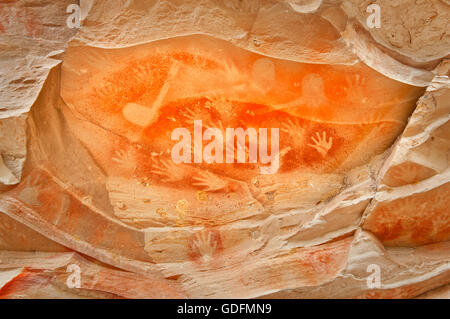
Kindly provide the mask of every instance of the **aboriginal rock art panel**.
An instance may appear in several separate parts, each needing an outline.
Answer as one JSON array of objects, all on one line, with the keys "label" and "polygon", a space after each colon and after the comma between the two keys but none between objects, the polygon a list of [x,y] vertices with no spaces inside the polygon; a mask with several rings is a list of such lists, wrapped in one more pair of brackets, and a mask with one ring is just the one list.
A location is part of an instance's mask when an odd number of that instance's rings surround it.
[{"label": "aboriginal rock art panel", "polygon": [[364,228],[374,233],[386,245],[414,246],[449,240],[450,228],[450,210],[448,209],[450,204],[450,183],[445,184],[425,192],[397,199],[391,201],[378,203],[370,214],[364,225]]},{"label": "aboriginal rock art panel", "polygon": [[[202,36],[190,36],[127,48],[110,50],[73,46],[68,49],[62,68],[62,82],[61,95],[73,115],[69,125],[107,175],[110,197],[117,217],[137,227],[162,225],[167,223],[188,224],[222,223],[218,215],[229,215],[227,221],[235,219],[239,210],[241,218],[262,214],[264,204],[255,200],[260,192],[252,181],[261,175],[261,168],[268,164],[250,160],[252,149],[257,149],[250,138],[230,142],[236,149],[220,148],[222,158],[235,158],[232,163],[204,162],[174,163],[170,153],[177,141],[172,140],[172,132],[178,128],[185,128],[191,135],[195,135],[194,121],[202,121],[202,134],[212,127],[224,138],[221,142],[226,146],[227,128],[257,129],[266,128],[279,128],[279,168],[273,175],[272,184],[282,184],[286,176],[315,176],[344,172],[366,162],[389,147],[402,130],[418,96],[423,90],[393,81],[360,64],[349,66],[312,65],[269,58],[237,48],[225,42]],[[175,204],[183,199],[190,204],[180,213]],[[201,201],[197,198],[198,191],[208,195]],[[270,155],[272,139],[268,138],[267,149]],[[192,140],[191,155],[195,152]]]},{"label": "aboriginal rock art panel", "polygon": [[428,178],[436,174],[437,172],[430,168],[410,161],[392,167],[388,171],[384,177],[383,180],[385,184],[392,187],[396,187],[419,182]]},{"label": "aboriginal rock art panel", "polygon": [[40,18],[37,14],[33,12],[33,8],[26,6],[22,6],[20,2],[14,1],[7,1],[6,5],[3,0],[0,4],[0,34],[9,34],[7,33],[15,34],[20,33],[28,37],[40,37],[43,33],[43,23]]}]

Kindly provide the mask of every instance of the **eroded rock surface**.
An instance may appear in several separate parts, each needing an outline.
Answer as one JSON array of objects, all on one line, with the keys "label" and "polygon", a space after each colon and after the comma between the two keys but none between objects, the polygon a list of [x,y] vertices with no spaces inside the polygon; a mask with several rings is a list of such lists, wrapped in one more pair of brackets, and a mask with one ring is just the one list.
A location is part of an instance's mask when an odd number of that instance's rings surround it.
[{"label": "eroded rock surface", "polygon": [[[185,1],[176,4],[171,1],[80,1],[81,28],[67,28],[67,3],[33,5],[19,0],[0,4],[0,14],[23,24],[0,24],[0,40],[6,43],[0,57],[2,95],[0,101],[0,284],[1,298],[413,298],[444,298],[450,278],[450,123],[449,41],[444,22],[450,13],[448,4],[438,0],[406,5],[404,1],[370,1],[381,7],[381,26],[374,29],[366,25],[368,1]],[[190,136],[188,159],[181,163],[174,160],[173,150],[178,140],[172,136],[179,127]],[[255,129],[258,138],[233,142],[237,152],[228,152],[227,128]],[[200,161],[195,136],[214,132],[214,152],[204,153],[209,140],[203,137]],[[69,285],[68,267],[80,267],[83,286]],[[272,160],[261,162],[261,148],[267,148]],[[260,143],[263,130],[268,129],[267,146]],[[50,17],[55,15],[54,32],[48,30]]]}]

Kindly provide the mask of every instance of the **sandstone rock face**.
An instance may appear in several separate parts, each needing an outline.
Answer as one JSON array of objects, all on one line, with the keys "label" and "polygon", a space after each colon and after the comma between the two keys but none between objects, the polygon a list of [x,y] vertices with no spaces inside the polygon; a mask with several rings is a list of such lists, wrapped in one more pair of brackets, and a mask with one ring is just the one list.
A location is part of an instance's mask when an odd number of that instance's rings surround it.
[{"label": "sandstone rock face", "polygon": [[[338,1],[254,1],[110,1],[52,2],[16,0],[0,2],[0,70],[0,264],[0,297],[10,298],[447,298],[450,279],[450,127],[449,32],[446,28],[450,7],[445,1]],[[241,139],[233,136],[239,129],[248,134]],[[379,20],[379,27],[368,22]]]}]

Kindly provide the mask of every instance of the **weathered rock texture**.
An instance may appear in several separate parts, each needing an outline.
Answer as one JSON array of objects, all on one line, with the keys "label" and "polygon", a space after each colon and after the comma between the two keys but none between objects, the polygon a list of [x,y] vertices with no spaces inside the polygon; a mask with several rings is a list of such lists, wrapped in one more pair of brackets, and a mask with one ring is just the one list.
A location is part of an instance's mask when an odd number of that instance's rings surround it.
[{"label": "weathered rock texture", "polygon": [[[449,6],[446,1],[358,1],[354,0],[180,1],[81,1],[81,28],[68,28],[66,7],[74,1],[16,1],[0,1],[0,88],[0,297],[10,298],[447,298],[450,279],[450,66]],[[273,174],[261,174],[263,163],[175,163],[171,156],[171,132],[181,126],[192,132],[196,120],[225,134],[227,128],[279,128],[279,170]],[[366,24],[368,4],[380,5],[380,28],[371,28]],[[81,286],[70,286],[72,267],[80,269]],[[247,160],[253,145],[238,145]]]}]

